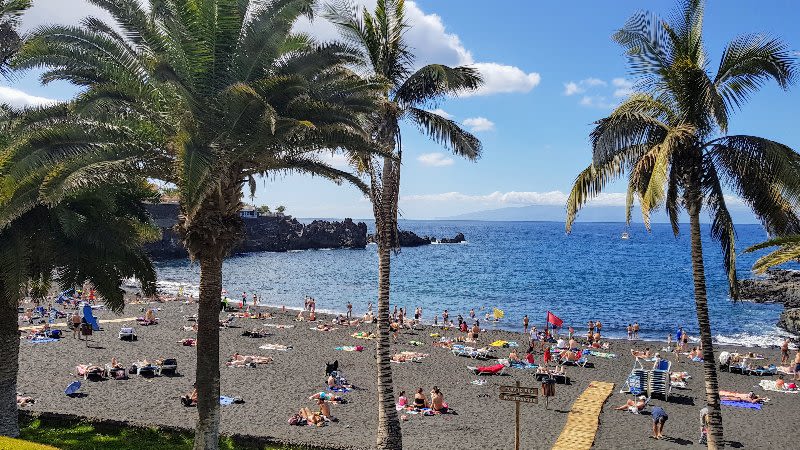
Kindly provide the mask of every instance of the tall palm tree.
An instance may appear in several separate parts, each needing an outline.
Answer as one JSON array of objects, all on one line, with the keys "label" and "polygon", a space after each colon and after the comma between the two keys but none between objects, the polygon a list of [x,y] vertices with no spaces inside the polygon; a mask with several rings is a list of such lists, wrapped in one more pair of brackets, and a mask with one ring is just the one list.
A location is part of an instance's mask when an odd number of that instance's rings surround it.
[{"label": "tall palm tree", "polygon": [[800,235],[789,235],[787,236],[780,236],[752,246],[746,249],[745,252],[751,252],[772,247],[777,247],[779,248],[759,258],[753,265],[753,270],[757,273],[763,274],[770,268],[789,262],[796,261],[800,261]]},{"label": "tall palm tree", "polygon": [[731,190],[748,204],[770,232],[783,233],[800,229],[800,223],[794,209],[800,199],[800,156],[787,146],[761,137],[727,134],[729,114],[740,106],[764,83],[773,78],[784,90],[795,80],[796,68],[791,52],[781,41],[761,35],[744,35],[733,40],[725,47],[717,73],[710,75],[702,38],[703,4],[701,0],[683,1],[669,23],[649,13],[636,14],[613,37],[627,52],[632,74],[638,77],[636,91],[607,117],[599,121],[591,134],[594,161],[578,175],[567,202],[566,230],[570,231],[579,208],[605,188],[610,181],[628,172],[626,218],[629,223],[634,197],[638,198],[645,224],[649,229],[651,211],[664,206],[677,236],[680,211],[685,209],[689,214],[695,300],[704,360],[704,373],[710,418],[709,447],[724,447],[717,377],[708,311],[700,225],[701,208],[712,217],[711,235],[721,243],[732,299],[739,297],[735,266],[735,238],[733,222],[726,205],[723,186]]},{"label": "tall palm tree", "polygon": [[22,15],[31,5],[31,0],[0,0],[0,75],[4,76],[8,76],[10,68],[10,61],[19,48],[22,42],[22,38],[19,34],[18,28],[20,19]]},{"label": "tall palm tree", "polygon": [[[42,81],[65,80],[85,88],[71,107],[72,123],[89,122],[100,134],[88,135],[79,127],[64,135],[69,145],[54,145],[37,157],[42,159],[65,158],[74,161],[74,170],[97,181],[105,176],[95,167],[125,168],[113,173],[140,173],[175,184],[179,192],[181,211],[178,227],[191,258],[199,263],[201,273],[199,298],[197,363],[198,417],[194,448],[215,449],[219,444],[219,302],[222,286],[222,262],[243,234],[240,212],[245,188],[254,196],[257,176],[274,171],[295,171],[323,176],[338,182],[348,181],[366,191],[366,186],[356,175],[324,165],[319,152],[346,147],[369,152],[361,116],[374,109],[374,87],[346,68],[357,60],[348,47],[338,44],[317,44],[309,36],[290,32],[298,17],[312,14],[315,0],[151,0],[146,10],[138,0],[88,0],[108,12],[116,26],[89,17],[79,26],[45,26],[35,31],[15,61],[19,68],[46,68]],[[82,178],[65,171],[53,177],[67,188]]]},{"label": "tall palm tree", "polygon": [[446,96],[478,88],[483,81],[475,69],[467,67],[451,67],[433,63],[414,71],[414,56],[404,39],[404,32],[409,26],[405,18],[404,0],[378,0],[374,14],[364,7],[360,9],[348,2],[327,6],[325,16],[337,26],[346,42],[356,46],[362,54],[361,69],[366,78],[382,84],[381,101],[377,111],[368,117],[374,148],[388,152],[392,155],[380,158],[354,154],[354,165],[369,176],[370,183],[369,196],[373,206],[379,259],[377,370],[378,419],[377,446],[381,449],[402,449],[400,425],[394,405],[393,385],[390,359],[389,326],[390,276],[391,250],[398,248],[397,227],[400,170],[402,162],[402,142],[399,123],[408,119],[430,138],[469,160],[478,159],[482,145],[476,137],[461,128],[456,122],[424,109]]}]

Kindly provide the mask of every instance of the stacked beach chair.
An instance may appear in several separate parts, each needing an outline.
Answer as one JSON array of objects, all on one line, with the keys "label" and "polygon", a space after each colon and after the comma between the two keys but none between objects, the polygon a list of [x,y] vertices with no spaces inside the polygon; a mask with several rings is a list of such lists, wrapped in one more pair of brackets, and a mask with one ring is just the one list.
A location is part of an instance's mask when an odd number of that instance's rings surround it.
[{"label": "stacked beach chair", "polygon": [[656,395],[662,396],[667,402],[671,391],[670,374],[671,362],[666,360],[661,360],[658,367],[652,370],[645,370],[637,357],[633,368],[623,388],[622,392],[637,395],[645,394],[649,397]]}]

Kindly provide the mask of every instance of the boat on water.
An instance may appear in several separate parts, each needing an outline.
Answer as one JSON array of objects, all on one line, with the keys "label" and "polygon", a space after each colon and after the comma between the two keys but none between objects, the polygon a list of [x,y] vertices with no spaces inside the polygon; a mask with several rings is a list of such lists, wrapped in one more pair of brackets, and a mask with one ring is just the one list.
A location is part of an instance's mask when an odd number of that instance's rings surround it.
[{"label": "boat on water", "polygon": [[623,232],[621,236],[622,241],[623,240],[627,240],[630,239],[630,236],[628,232]]}]

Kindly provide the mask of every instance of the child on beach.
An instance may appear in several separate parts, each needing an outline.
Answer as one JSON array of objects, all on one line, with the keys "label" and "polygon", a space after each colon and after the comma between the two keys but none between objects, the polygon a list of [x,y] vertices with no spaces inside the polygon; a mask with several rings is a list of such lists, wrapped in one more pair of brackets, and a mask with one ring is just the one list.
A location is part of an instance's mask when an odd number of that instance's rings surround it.
[{"label": "child on beach", "polygon": [[783,365],[788,364],[789,358],[790,358],[789,351],[789,339],[785,338],[781,346],[781,364]]}]

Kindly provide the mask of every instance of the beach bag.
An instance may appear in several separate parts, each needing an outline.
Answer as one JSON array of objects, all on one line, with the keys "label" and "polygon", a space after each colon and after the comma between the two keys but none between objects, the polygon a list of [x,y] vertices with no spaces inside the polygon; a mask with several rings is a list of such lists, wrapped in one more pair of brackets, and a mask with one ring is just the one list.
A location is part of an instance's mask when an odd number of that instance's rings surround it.
[{"label": "beach bag", "polygon": [[128,379],[127,373],[125,369],[123,368],[115,368],[110,370],[110,376],[116,380],[124,380]]}]

